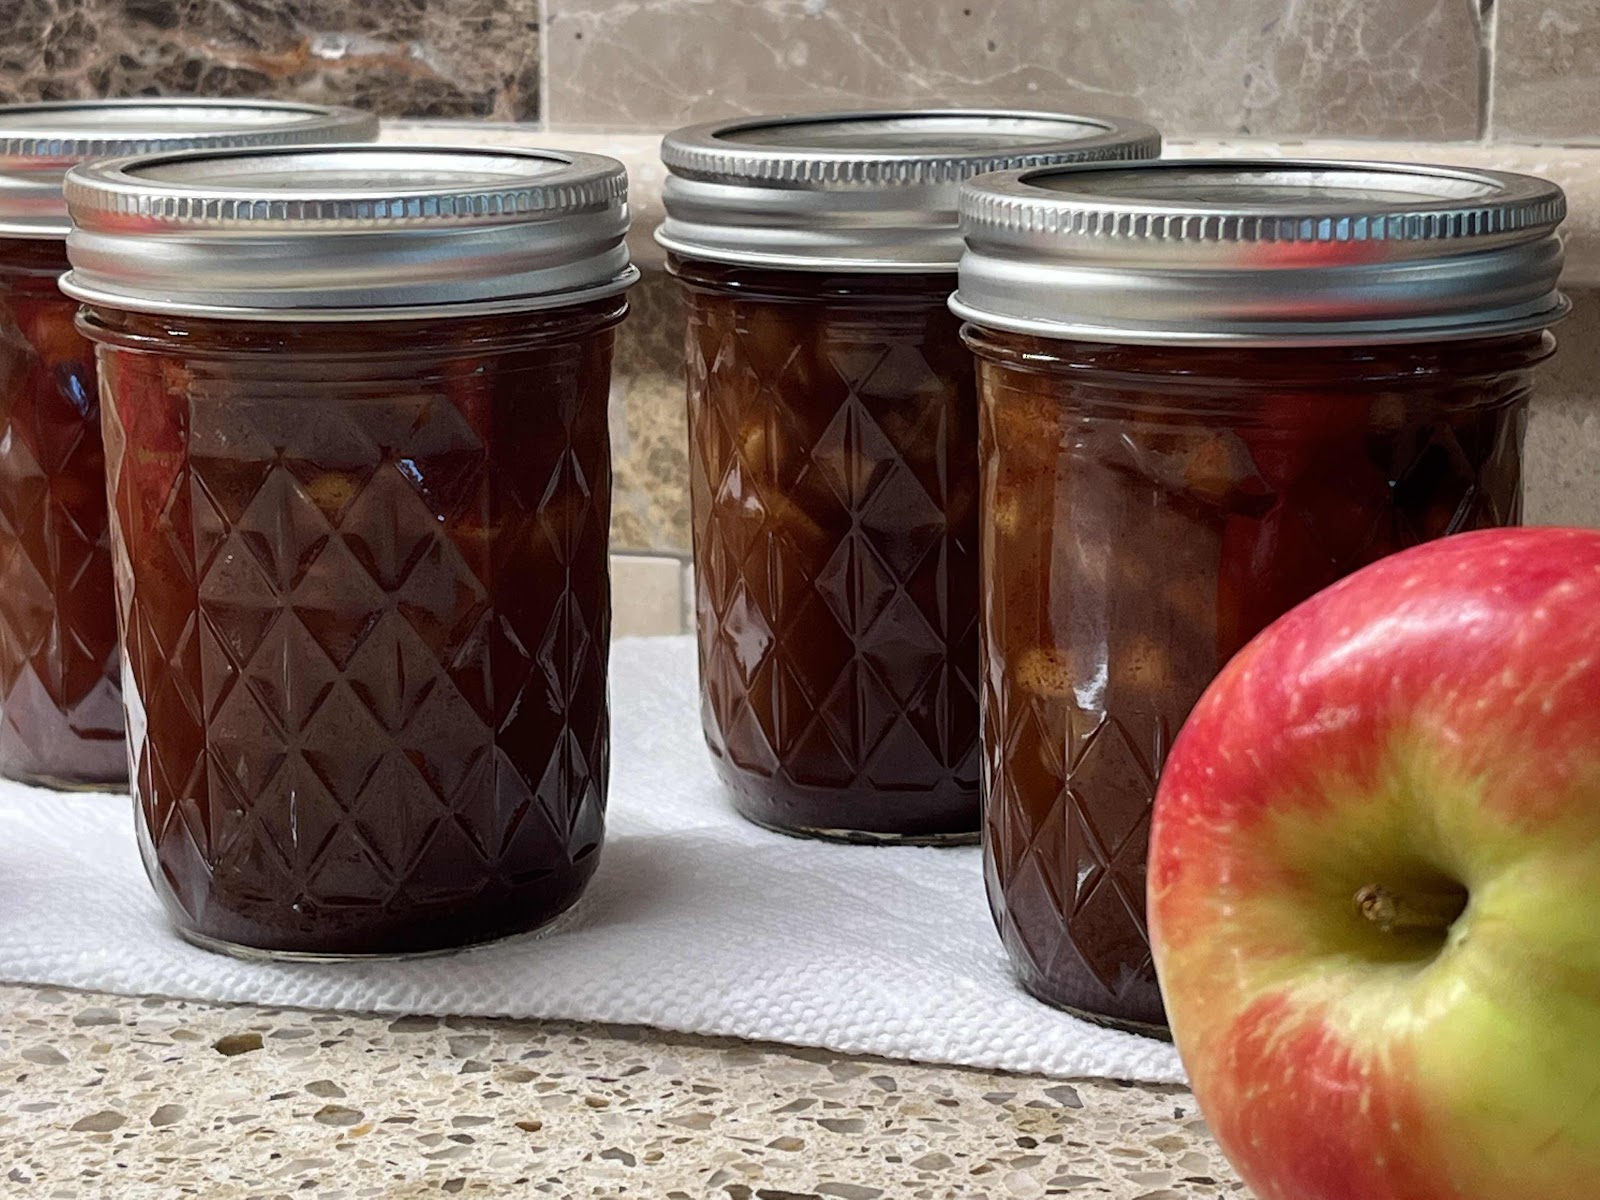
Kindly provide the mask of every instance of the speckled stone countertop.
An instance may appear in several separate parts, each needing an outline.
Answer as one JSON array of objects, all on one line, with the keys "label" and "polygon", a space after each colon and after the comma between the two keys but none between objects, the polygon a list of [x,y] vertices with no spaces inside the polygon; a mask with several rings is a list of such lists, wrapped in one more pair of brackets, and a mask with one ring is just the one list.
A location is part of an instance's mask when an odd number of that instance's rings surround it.
[{"label": "speckled stone countertop", "polygon": [[1248,1196],[1211,1141],[1190,1095],[1181,1088],[1055,1081],[613,1027],[290,1011],[0,986],[0,1195],[59,1200],[197,1196],[212,1200],[371,1200],[442,1195],[628,1197],[656,1200],[852,1200],[1062,1196],[1147,1200]]}]

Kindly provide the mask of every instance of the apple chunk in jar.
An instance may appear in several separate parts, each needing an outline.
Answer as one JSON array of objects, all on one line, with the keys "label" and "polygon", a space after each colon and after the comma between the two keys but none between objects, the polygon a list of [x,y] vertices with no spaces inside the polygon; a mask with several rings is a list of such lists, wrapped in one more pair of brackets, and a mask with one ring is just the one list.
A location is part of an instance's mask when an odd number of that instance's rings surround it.
[{"label": "apple chunk in jar", "polygon": [[[1297,602],[1368,562],[1426,539],[1520,520],[1522,437],[1535,366],[1554,349],[1546,327],[1565,310],[1557,293],[1559,191],[1539,180],[1423,168],[1177,163],[1133,169],[993,176],[968,189],[970,251],[955,304],[980,364],[983,541],[986,875],[995,919],[1023,985],[1045,1000],[1114,1023],[1155,1030],[1165,1021],[1144,919],[1145,858],[1153,794],[1171,740],[1210,680],[1249,638]],[[1498,238],[1479,246],[1466,219],[1455,237],[1322,245],[1300,216],[1327,208],[1331,227],[1427,229],[1426,213],[1464,201],[1518,215],[1511,282]],[[1035,206],[1064,232],[1021,276],[1003,249]],[[1489,257],[1464,295],[1415,288],[1431,261],[1476,253]],[[1233,207],[1281,210],[1310,240],[1267,242]],[[1216,211],[1209,222],[1153,222],[1166,209]],[[1074,215],[1092,206],[1117,214],[1091,230]],[[1114,233],[1126,224],[1158,231],[1135,242]],[[1342,290],[1361,292],[1382,311],[1367,314]]]},{"label": "apple chunk in jar", "polygon": [[[575,902],[599,861],[609,758],[607,706],[609,455],[606,418],[614,328],[626,309],[625,177],[612,159],[550,152],[347,147],[312,153],[133,159],[74,174],[68,191],[85,234],[65,286],[87,302],[81,325],[98,344],[114,518],[117,585],[126,637],[140,843],[147,869],[180,934],[210,948],[253,954],[338,957],[426,952],[488,940],[545,925]],[[181,290],[133,232],[109,256],[93,222],[109,191],[137,191],[204,246],[207,231],[184,228],[186,206],[161,207],[169,193],[269,195],[305,214],[264,233],[299,270],[275,307],[241,312],[235,294]],[[432,255],[428,296],[395,279],[394,254]],[[331,191],[400,213],[377,235],[349,203],[316,207]],[[269,261],[221,270],[215,285],[270,281],[276,265]],[[312,257],[339,258],[340,238],[349,252],[337,272],[319,271]],[[164,285],[185,299],[162,304],[143,289]]]}]

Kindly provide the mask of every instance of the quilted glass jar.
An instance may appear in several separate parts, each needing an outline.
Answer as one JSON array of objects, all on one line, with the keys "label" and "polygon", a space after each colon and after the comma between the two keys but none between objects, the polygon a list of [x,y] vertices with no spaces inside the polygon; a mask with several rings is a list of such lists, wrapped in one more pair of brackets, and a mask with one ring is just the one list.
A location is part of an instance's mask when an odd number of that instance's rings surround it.
[{"label": "quilted glass jar", "polygon": [[66,789],[125,786],[128,774],[98,398],[92,346],[74,328],[78,304],[59,293],[56,280],[68,269],[65,244],[69,224],[61,185],[67,167],[86,159],[161,147],[243,146],[361,140],[376,132],[375,118],[351,111],[291,103],[195,100],[113,100],[0,105],[0,775]]},{"label": "quilted glass jar", "polygon": [[1560,316],[1559,190],[1541,181],[1476,172],[1322,164],[1166,164],[1136,170],[1004,174],[976,181],[964,199],[970,248],[954,303],[979,362],[981,407],[985,861],[991,908],[1021,982],[1047,1001],[1114,1024],[1158,1029],[1165,1021],[1145,924],[1147,836],[1156,785],[1171,738],[1230,655],[1289,607],[1369,562],[1427,539],[1520,521],[1522,441],[1535,366],[1554,350],[1547,326]]},{"label": "quilted glass jar", "polygon": [[718,769],[744,817],[783,832],[854,841],[967,842],[978,830],[977,410],[972,361],[947,306],[960,246],[954,204],[960,180],[981,171],[1033,163],[1139,158],[1159,152],[1155,131],[1133,123],[1046,114],[950,111],[842,114],[783,120],[762,118],[692,127],[665,139],[667,220],[658,234],[685,295],[691,494],[704,731]]},{"label": "quilted glass jar", "polygon": [[[178,931],[199,944],[245,954],[340,957],[428,952],[522,932],[549,922],[575,902],[599,861],[609,760],[607,697],[609,464],[607,410],[613,337],[627,284],[625,175],[612,159],[536,151],[339,147],[323,151],[139,158],[95,165],[68,178],[75,222],[65,289],[86,302],[80,325],[98,346],[141,853]],[[262,239],[258,256],[237,261],[242,230]],[[214,270],[180,281],[183,264],[214,259]],[[151,216],[131,229],[118,215],[136,205]]]}]

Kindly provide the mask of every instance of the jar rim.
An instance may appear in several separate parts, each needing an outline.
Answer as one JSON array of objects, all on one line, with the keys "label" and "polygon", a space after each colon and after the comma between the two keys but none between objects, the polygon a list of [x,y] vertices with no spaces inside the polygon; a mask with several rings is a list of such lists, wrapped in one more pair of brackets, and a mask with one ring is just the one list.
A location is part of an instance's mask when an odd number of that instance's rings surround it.
[{"label": "jar rim", "polygon": [[559,150],[467,144],[401,145],[354,143],[150,155],[83,163],[68,172],[65,191],[74,226],[66,244],[71,265],[62,290],[83,301],[150,312],[273,320],[347,320],[540,309],[582,302],[621,292],[639,278],[627,251],[627,175],[621,163],[606,156]]},{"label": "jar rim", "polygon": [[1037,336],[1145,344],[1305,345],[1461,340],[1546,327],[1563,317],[1571,306],[1557,288],[1564,254],[1558,230],[1567,208],[1559,186],[1533,176],[1439,165],[1334,160],[1233,158],[1080,165],[995,173],[964,184],[960,204],[966,246],[951,310],[970,322]]},{"label": "jar rim", "polygon": [[1161,137],[1154,127],[1127,118],[1018,109],[928,108],[884,109],[735,118],[690,125],[664,137],[661,154],[668,171],[662,195],[667,216],[655,232],[656,240],[673,253],[719,261],[805,270],[915,272],[952,268],[962,252],[956,201],[963,180],[1004,168],[1087,161],[1142,159],[1160,154]]},{"label": "jar rim", "polygon": [[62,186],[69,167],[92,159],[179,150],[304,145],[326,142],[368,142],[377,136],[378,121],[375,115],[350,108],[283,100],[188,97],[169,98],[137,97],[20,103],[0,106],[0,236],[64,239],[71,228]]}]

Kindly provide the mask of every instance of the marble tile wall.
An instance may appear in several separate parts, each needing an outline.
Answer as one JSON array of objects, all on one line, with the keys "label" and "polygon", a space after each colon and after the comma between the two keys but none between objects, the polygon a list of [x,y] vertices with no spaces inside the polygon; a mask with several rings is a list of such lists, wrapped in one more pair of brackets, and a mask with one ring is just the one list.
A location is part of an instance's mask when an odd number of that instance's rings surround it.
[{"label": "marble tile wall", "polygon": [[1489,0],[1031,0],[546,0],[550,121],[561,127],[657,127],[739,111],[818,110],[874,103],[995,104],[1080,108],[1142,116],[1179,133],[1323,134],[1440,139],[1476,137],[1480,129]]},{"label": "marble tile wall", "polygon": [[816,109],[872,103],[993,103],[1094,108],[1145,116],[1175,135],[1585,141],[1600,138],[1600,4],[1595,0],[578,0],[80,0],[0,0],[0,100],[153,93],[265,94],[350,102],[390,115],[542,120],[552,129],[653,129],[729,112]]},{"label": "marble tile wall", "polygon": [[1496,0],[1498,6],[1490,132],[1498,138],[1540,141],[1600,142],[1600,4],[1593,0]]},{"label": "marble tile wall", "polygon": [[686,553],[690,550],[686,405],[682,368],[681,315],[676,284],[663,271],[653,270],[629,293],[630,315],[619,331],[610,412],[614,472],[612,544],[621,549]]},{"label": "marble tile wall", "polygon": [[387,115],[533,120],[539,116],[539,0],[402,0],[398,3],[347,3],[337,0],[0,0],[0,102],[148,94],[256,95],[351,104]]}]

